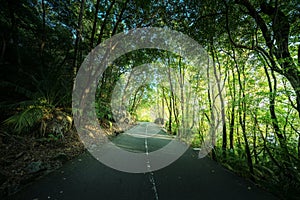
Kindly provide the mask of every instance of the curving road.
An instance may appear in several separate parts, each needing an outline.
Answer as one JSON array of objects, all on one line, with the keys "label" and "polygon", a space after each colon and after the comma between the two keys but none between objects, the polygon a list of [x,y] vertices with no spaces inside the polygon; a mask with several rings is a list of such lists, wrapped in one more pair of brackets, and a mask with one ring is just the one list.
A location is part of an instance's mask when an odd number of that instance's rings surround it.
[{"label": "curving road", "polygon": [[[91,154],[87,152],[83,154],[76,159],[69,162],[60,169],[52,173],[30,185],[15,195],[7,199],[61,199],[65,200],[69,199],[76,200],[86,199],[109,200],[161,200],[191,200],[206,199],[211,200],[215,199],[260,200],[258,199],[267,200],[276,199],[274,196],[258,188],[251,183],[229,172],[208,158],[198,159],[196,152],[189,148],[179,159],[166,167],[153,172],[151,168],[155,163],[150,159],[145,159],[145,163],[139,163],[149,169],[146,173],[128,173],[115,170],[104,165],[96,160]],[[120,135],[113,140],[114,144],[123,149],[130,152],[141,153],[148,155],[170,143],[173,138],[162,131],[160,127],[152,123],[138,123],[140,124]]]}]

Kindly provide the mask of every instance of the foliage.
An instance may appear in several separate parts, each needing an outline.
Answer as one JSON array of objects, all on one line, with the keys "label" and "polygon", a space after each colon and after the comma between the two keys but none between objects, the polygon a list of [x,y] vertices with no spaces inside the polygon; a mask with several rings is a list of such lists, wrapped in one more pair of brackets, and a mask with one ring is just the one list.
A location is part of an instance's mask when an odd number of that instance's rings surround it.
[{"label": "foliage", "polygon": [[[215,0],[191,1],[179,1],[169,0],[157,2],[151,1],[93,1],[89,0],[77,1],[42,1],[21,0],[19,1],[2,1],[0,9],[0,43],[1,113],[0,120],[14,132],[20,134],[38,132],[48,134],[52,141],[62,136],[49,126],[61,123],[54,120],[57,115],[68,116],[61,113],[71,107],[71,95],[73,82],[77,71],[84,58],[95,46],[114,35],[134,28],[155,26],[160,27],[168,27],[186,34],[202,45],[211,57],[215,73],[209,76],[224,81],[224,85],[216,84],[224,91],[217,97],[212,97],[210,89],[199,74],[199,67],[184,63],[179,56],[168,52],[152,49],[145,49],[128,53],[119,58],[106,69],[99,81],[96,93],[95,111],[100,121],[114,121],[111,106],[113,91],[119,81],[127,81],[124,77],[138,66],[147,63],[155,63],[160,69],[151,71],[151,75],[146,78],[142,76],[137,80],[131,82],[125,111],[132,115],[132,120],[152,121],[156,118],[166,118],[166,130],[177,135],[179,127],[183,125],[196,133],[191,146],[199,147],[209,132],[213,117],[220,119],[220,133],[214,146],[213,158],[229,169],[252,180],[283,198],[296,198],[299,190],[300,150],[300,78],[299,66],[300,60],[299,33],[300,5],[298,1],[257,1],[251,0],[219,1]],[[214,103],[216,99],[224,104],[219,113],[214,113]],[[145,83],[137,90],[133,90],[137,83]],[[187,90],[183,90],[183,82],[190,84]],[[165,65],[163,79],[159,74]],[[170,73],[171,69],[175,71],[176,76]],[[120,113],[127,117],[127,113]]]},{"label": "foliage", "polygon": [[37,123],[41,121],[43,117],[45,112],[42,106],[33,106],[31,105],[26,108],[22,109],[22,111],[10,117],[4,121],[4,124],[9,125],[11,125],[14,131],[19,134],[22,132],[29,132]]},{"label": "foliage", "polygon": [[45,122],[50,120],[59,107],[66,107],[71,103],[67,101],[69,101],[70,97],[70,92],[63,80],[56,76],[53,72],[49,72],[42,80],[37,79],[35,76],[31,75],[30,77],[33,83],[34,88],[32,92],[29,88],[28,88],[12,83],[3,81],[1,86],[5,85],[10,86],[15,88],[15,92],[23,96],[24,100],[16,103],[2,102],[1,107],[3,109],[9,108],[14,110],[14,114],[2,122],[12,128],[12,131],[18,134],[24,134],[33,131],[34,133],[34,129],[38,129],[40,131],[35,131],[39,135],[43,135],[45,134],[43,130],[47,128]]}]

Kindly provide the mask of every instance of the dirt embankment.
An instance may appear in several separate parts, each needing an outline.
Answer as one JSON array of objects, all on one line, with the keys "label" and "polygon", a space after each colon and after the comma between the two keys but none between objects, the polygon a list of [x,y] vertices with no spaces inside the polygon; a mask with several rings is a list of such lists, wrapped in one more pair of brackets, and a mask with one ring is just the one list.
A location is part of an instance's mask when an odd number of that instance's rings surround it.
[{"label": "dirt embankment", "polygon": [[[0,197],[7,196],[19,191],[23,187],[50,172],[61,167],[66,162],[81,154],[86,150],[78,135],[74,127],[73,127],[62,137],[56,137],[36,138],[30,135],[24,136],[18,136],[9,134],[5,131],[0,131]],[[124,131],[123,129],[128,129],[133,125],[128,125],[121,128],[119,126],[109,123],[111,124],[102,124],[101,127],[109,137],[114,137]]]}]

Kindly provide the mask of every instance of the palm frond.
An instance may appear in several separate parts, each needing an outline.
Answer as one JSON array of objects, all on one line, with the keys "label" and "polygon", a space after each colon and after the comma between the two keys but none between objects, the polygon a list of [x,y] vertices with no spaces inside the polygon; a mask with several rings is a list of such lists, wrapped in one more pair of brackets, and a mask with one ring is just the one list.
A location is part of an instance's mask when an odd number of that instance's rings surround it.
[{"label": "palm frond", "polygon": [[13,131],[19,134],[23,132],[23,131],[26,132],[28,131],[42,119],[44,114],[42,109],[39,107],[30,106],[24,110],[8,118],[3,122],[4,124],[12,127]]}]

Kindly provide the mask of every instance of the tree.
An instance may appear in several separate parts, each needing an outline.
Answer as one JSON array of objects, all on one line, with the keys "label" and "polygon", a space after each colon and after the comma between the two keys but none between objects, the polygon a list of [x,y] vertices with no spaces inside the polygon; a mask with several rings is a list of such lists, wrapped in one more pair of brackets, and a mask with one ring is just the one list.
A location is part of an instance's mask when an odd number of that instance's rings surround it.
[{"label": "tree", "polygon": [[[296,107],[300,118],[300,72],[295,61],[291,55],[289,47],[289,40],[292,38],[291,25],[299,23],[298,19],[300,15],[298,12],[287,15],[285,9],[292,8],[294,4],[279,2],[278,1],[267,3],[268,2],[263,2],[256,4],[252,3],[248,0],[236,0],[233,4],[229,5],[224,1],[226,8],[226,27],[230,41],[235,47],[254,50],[263,56],[268,60],[268,66],[274,71],[285,76],[290,82],[294,89],[297,98],[296,99],[297,105]],[[251,45],[247,45],[238,43],[232,38],[231,31],[229,24],[229,14],[234,5],[239,5],[246,9],[248,12],[245,17],[251,17],[254,22],[252,22],[253,27],[256,27],[256,31],[252,33],[252,37],[257,38],[253,40]],[[262,42],[262,38],[259,38],[258,31],[260,29],[264,42]],[[261,9],[261,13],[257,11]],[[266,16],[262,16],[263,13]],[[298,52],[300,51],[298,47]]]}]

